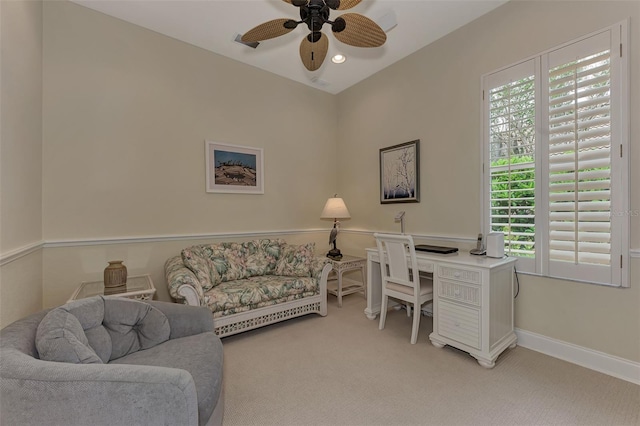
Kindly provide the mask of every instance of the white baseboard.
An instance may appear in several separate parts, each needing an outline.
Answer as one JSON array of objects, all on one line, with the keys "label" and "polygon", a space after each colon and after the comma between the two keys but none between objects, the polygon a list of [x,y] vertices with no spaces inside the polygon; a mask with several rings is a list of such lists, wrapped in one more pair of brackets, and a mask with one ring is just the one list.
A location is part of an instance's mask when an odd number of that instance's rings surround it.
[{"label": "white baseboard", "polygon": [[517,344],[523,347],[591,369],[636,384],[640,384],[640,363],[621,358],[608,354],[583,347],[524,330],[516,329],[515,331],[518,338]]}]

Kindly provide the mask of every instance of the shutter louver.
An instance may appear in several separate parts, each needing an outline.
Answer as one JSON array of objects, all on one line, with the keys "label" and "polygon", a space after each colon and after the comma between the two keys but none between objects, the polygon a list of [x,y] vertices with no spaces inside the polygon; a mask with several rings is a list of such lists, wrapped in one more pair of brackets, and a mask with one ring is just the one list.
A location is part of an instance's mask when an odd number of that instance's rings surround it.
[{"label": "shutter louver", "polygon": [[549,71],[549,243],[549,261],[568,262],[578,265],[611,265],[611,130],[610,107],[610,60],[609,49],[553,68]]}]

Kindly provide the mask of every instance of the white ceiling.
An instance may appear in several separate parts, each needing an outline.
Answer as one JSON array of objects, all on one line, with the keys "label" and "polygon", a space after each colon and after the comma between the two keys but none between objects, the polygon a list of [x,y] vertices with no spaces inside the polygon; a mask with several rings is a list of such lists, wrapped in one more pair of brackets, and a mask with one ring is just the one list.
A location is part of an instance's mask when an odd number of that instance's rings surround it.
[{"label": "white ceiling", "polygon": [[[506,2],[507,0],[365,0],[349,11],[331,11],[330,20],[345,12],[360,13],[374,20],[384,28],[394,23],[398,25],[388,30],[386,44],[378,48],[357,48],[339,42],[331,33],[330,26],[326,24],[322,31],[329,37],[329,49],[326,60],[320,69],[314,72],[307,71],[299,58],[299,43],[308,32],[304,25],[283,36],[262,42],[256,49],[234,42],[235,37],[266,21],[279,18],[289,18],[299,20],[299,9],[281,0],[71,0],[76,3],[154,31],[318,89],[336,94],[425,46]],[[342,64],[333,64],[330,59],[336,53],[346,54],[348,60]]]}]

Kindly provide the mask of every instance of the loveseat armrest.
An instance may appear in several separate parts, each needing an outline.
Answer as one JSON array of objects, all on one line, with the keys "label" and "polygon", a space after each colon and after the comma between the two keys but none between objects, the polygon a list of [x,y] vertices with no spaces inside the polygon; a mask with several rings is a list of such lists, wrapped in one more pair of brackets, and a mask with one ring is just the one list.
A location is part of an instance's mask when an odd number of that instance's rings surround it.
[{"label": "loveseat armrest", "polygon": [[323,271],[323,269],[329,262],[328,258],[324,257],[314,257],[312,260],[310,270],[311,268],[311,276],[317,280],[321,278]]},{"label": "loveseat armrest", "polygon": [[333,268],[326,257],[315,257],[312,262],[311,271],[313,279],[315,278],[322,301],[320,311],[321,316],[327,316],[327,281],[330,273]]},{"label": "loveseat armrest", "polygon": [[2,424],[28,425],[74,425],[163,424],[198,425],[198,399],[194,382],[190,373],[183,369],[149,366],[106,364],[72,364],[39,360],[18,352],[3,354],[1,373]]},{"label": "loveseat armrest", "polygon": [[188,306],[179,304],[157,301],[147,301],[147,303],[164,313],[169,322],[171,332],[170,339],[172,339],[199,334],[205,332],[214,331],[214,326],[213,317],[210,309],[203,307]]},{"label": "loveseat armrest", "polygon": [[181,256],[175,256],[168,259],[165,263],[165,276],[167,280],[168,289],[171,296],[176,300],[192,306],[205,306],[205,300],[204,291],[199,281],[194,273],[184,265]]}]

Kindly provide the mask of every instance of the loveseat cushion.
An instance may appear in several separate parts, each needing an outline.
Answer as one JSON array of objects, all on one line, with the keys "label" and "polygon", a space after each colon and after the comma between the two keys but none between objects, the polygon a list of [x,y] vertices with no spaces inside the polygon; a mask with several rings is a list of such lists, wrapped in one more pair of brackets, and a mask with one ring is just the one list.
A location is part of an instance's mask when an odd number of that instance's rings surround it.
[{"label": "loveseat cushion", "polygon": [[270,275],[274,273],[278,260],[281,256],[282,248],[285,244],[284,240],[278,239],[261,239],[241,244],[246,251],[246,277],[265,275]]},{"label": "loveseat cushion", "polygon": [[309,243],[302,245],[284,245],[279,259],[276,265],[274,273],[277,275],[284,276],[307,277],[311,276],[311,265],[315,255],[315,243]]},{"label": "loveseat cushion", "polygon": [[182,250],[181,255],[184,265],[194,273],[205,292],[223,282],[238,280],[254,276],[273,274],[281,254],[282,248],[285,244],[284,240],[278,239],[260,239],[242,243],[226,242],[193,246]]},{"label": "loveseat cushion", "polygon": [[245,311],[314,295],[318,293],[317,279],[309,277],[286,277],[274,275],[266,275],[251,277],[246,279],[226,282],[215,287],[206,293],[207,306],[213,311],[214,318],[226,315]]},{"label": "loveseat cushion", "polygon": [[199,424],[203,425],[210,417],[217,403],[222,387],[222,376],[223,350],[221,340],[212,332],[207,332],[202,334],[173,339],[147,350],[132,353],[111,362],[113,364],[125,364],[153,366],[182,369],[188,371],[194,379],[197,395]]},{"label": "loveseat cushion", "polygon": [[205,251],[205,245],[197,245],[186,248],[181,251],[181,256],[183,264],[194,273],[204,291],[208,291],[214,286],[218,284],[221,280],[216,268],[215,268],[210,257]]},{"label": "loveseat cushion", "polygon": [[78,319],[72,314],[64,309],[58,308],[49,312],[43,319],[38,326],[36,334],[36,347],[38,351],[40,359],[47,361],[64,362],[78,364],[103,364],[102,360],[90,346],[82,326]]},{"label": "loveseat cushion", "polygon": [[194,272],[205,292],[222,282],[239,279],[246,278],[247,274],[246,267],[246,250],[238,243],[224,243],[194,246],[182,250],[181,255],[185,266]]}]

